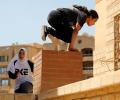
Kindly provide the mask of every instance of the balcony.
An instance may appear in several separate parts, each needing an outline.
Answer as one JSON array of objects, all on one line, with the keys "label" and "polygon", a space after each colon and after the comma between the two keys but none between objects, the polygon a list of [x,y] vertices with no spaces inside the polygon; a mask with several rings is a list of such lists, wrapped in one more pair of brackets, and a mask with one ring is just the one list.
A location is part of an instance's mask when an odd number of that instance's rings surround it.
[{"label": "balcony", "polygon": [[83,61],[93,61],[93,56],[83,56]]},{"label": "balcony", "polygon": [[89,75],[93,74],[93,70],[83,70],[83,74],[91,74]]},{"label": "balcony", "polygon": [[0,86],[0,93],[8,93],[9,92],[10,86]]},{"label": "balcony", "polygon": [[7,66],[9,63],[10,62],[0,62],[0,66]]},{"label": "balcony", "polygon": [[5,79],[9,78],[7,73],[4,73],[0,74],[0,79]]}]

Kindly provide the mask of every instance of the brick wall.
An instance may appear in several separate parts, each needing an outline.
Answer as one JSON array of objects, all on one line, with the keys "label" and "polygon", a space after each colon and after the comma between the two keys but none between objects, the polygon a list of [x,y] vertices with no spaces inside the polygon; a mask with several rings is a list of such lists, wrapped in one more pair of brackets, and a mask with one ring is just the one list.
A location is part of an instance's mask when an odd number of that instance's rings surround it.
[{"label": "brick wall", "polygon": [[43,91],[54,88],[64,85],[78,81],[80,81],[82,78],[82,57],[80,53],[78,52],[73,52],[57,51],[43,50],[42,53],[42,74],[41,87],[41,91]]},{"label": "brick wall", "polygon": [[32,58],[32,59],[34,63],[34,70],[33,83],[33,93],[36,94],[40,93],[41,85],[41,76],[42,62],[42,51],[41,51],[36,55]]}]

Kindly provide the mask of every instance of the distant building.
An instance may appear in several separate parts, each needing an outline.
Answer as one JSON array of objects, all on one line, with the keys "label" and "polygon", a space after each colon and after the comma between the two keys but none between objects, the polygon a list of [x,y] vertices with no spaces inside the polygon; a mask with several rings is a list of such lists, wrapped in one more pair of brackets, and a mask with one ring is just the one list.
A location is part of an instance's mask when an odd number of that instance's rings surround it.
[{"label": "distant building", "polygon": [[22,45],[14,44],[10,46],[1,46],[0,49],[0,93],[13,93],[14,87],[14,81],[10,79],[9,78],[7,72],[7,67],[9,63],[9,62],[14,56],[18,51],[20,48],[26,48],[27,50],[27,55],[30,60],[32,60],[32,57],[35,55],[41,50],[42,46],[38,44],[26,44]]},{"label": "distant building", "polygon": [[75,47],[79,49],[79,52],[80,50],[83,56],[83,79],[85,79],[89,78],[93,76],[93,55],[94,45],[95,41],[94,40],[94,36],[91,36],[86,33],[82,34],[84,35],[78,36],[75,46]]}]

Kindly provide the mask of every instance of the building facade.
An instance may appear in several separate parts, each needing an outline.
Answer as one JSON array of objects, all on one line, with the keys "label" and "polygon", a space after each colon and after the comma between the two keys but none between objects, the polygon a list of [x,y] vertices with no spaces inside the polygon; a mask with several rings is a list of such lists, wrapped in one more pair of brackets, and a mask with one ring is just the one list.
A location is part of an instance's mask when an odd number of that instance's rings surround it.
[{"label": "building facade", "polygon": [[19,45],[5,46],[0,47],[0,92],[2,93],[6,92],[4,93],[8,92],[6,93],[13,93],[14,89],[14,81],[10,79],[9,78],[7,72],[7,67],[9,63],[9,62],[14,56],[18,51],[20,48],[25,48],[27,49],[27,53],[28,59],[32,60],[32,57],[36,54],[41,50],[41,45],[37,44],[28,44],[24,45]]},{"label": "building facade", "polygon": [[94,61],[94,75],[100,75],[100,74],[112,72],[119,69],[120,54],[119,49],[120,51],[120,45],[119,47],[120,41],[120,23],[120,0],[96,0],[96,9],[99,15],[99,19],[96,24],[96,28],[95,43]]},{"label": "building facade", "polygon": [[83,60],[82,59],[83,67],[83,79],[87,79],[93,76],[93,58],[94,44],[94,36],[91,36],[86,33],[84,33],[84,34],[78,37],[76,42],[75,47],[79,49],[79,50],[82,54]]}]

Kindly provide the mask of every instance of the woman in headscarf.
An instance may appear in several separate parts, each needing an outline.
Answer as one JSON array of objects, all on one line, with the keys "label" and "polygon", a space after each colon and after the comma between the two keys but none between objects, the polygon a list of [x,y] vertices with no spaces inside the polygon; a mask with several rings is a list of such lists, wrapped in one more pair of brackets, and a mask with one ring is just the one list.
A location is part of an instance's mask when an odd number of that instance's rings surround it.
[{"label": "woman in headscarf", "polygon": [[32,93],[33,91],[32,77],[33,69],[34,64],[29,60],[27,58],[27,52],[25,48],[21,48],[18,53],[11,61],[8,66],[8,74],[11,79],[16,79],[15,93]]}]

